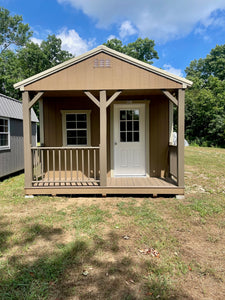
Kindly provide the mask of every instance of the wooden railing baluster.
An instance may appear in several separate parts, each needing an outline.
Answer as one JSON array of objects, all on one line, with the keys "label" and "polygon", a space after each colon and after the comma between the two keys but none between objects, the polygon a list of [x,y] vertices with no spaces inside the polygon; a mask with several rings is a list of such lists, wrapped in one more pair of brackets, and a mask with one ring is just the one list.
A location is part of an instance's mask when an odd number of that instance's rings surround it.
[{"label": "wooden railing baluster", "polygon": [[70,150],[70,164],[71,178],[71,182],[72,180],[72,173],[73,171],[72,168],[73,170],[72,165],[73,165],[72,162],[73,164],[72,159],[72,150]]},{"label": "wooden railing baluster", "polygon": [[[82,183],[93,182],[100,182],[97,179],[97,175],[99,171],[99,159],[97,159],[97,155],[99,155],[99,147],[32,147],[32,158],[33,178],[32,183],[36,186],[46,186],[50,184],[57,185],[70,183],[70,185],[73,183],[77,184]],[[65,175],[65,179],[62,175],[63,171]],[[62,151],[64,155],[63,158]]]},{"label": "wooden railing baluster", "polygon": [[59,180],[61,183],[61,150],[58,150],[59,162]]}]

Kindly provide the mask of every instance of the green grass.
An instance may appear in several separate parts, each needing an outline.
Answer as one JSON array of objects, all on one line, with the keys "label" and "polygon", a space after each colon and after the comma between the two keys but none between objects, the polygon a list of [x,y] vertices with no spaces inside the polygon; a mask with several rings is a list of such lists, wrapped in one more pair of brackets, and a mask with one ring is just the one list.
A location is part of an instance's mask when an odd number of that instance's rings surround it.
[{"label": "green grass", "polygon": [[[185,171],[186,193],[185,201],[172,198],[99,198],[35,197],[31,199],[24,199],[23,184],[24,176],[20,175],[0,182],[0,299],[64,299],[76,297],[83,299],[168,299],[202,298],[201,290],[193,283],[200,278],[207,278],[207,284],[204,288],[204,297],[215,298],[218,291],[222,291],[225,282],[223,257],[217,254],[211,259],[212,253],[222,251],[224,246],[223,232],[225,227],[225,180],[224,176],[225,150],[196,147],[187,147],[185,151]],[[160,254],[160,258],[141,254],[138,250],[154,247]],[[190,271],[194,282],[186,285]],[[196,254],[194,249],[199,252],[202,246],[204,252]],[[84,270],[88,272],[87,276],[82,275]],[[125,240],[123,235],[128,235],[129,239]],[[187,249],[193,246],[193,253]]]}]

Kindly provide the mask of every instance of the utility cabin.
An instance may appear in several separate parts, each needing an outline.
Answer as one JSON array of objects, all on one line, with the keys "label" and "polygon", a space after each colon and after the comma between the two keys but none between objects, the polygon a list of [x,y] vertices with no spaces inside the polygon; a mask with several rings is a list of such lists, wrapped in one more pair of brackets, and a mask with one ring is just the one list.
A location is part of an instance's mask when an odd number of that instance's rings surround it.
[{"label": "utility cabin", "polygon": [[[0,93],[0,178],[4,177],[24,169],[24,152],[23,129],[23,117],[22,102],[4,95]],[[37,137],[37,125],[38,119],[32,108],[31,113],[31,137],[32,145],[36,147]]]},{"label": "utility cabin", "polygon": [[[105,46],[100,46],[88,52],[18,83],[13,86],[21,90],[23,94],[25,162],[25,194],[99,194],[103,195],[112,194],[151,194],[155,196],[159,194],[169,194],[180,195],[184,194],[184,117],[185,89],[191,86],[192,82],[115,51]],[[39,100],[40,118],[40,147],[31,147],[31,108]],[[178,116],[177,120],[178,142],[175,147],[170,143],[173,129],[173,113],[174,109]]]}]

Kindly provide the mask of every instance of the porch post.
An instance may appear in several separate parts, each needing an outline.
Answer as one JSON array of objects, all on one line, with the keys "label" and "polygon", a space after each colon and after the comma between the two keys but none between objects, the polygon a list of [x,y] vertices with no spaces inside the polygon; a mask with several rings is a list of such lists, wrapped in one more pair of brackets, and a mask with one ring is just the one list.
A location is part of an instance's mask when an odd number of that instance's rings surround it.
[{"label": "porch post", "polygon": [[41,97],[39,100],[39,124],[40,128],[39,126],[40,130],[40,145],[43,146],[44,146],[44,119],[43,104],[43,100]]},{"label": "porch post", "polygon": [[25,91],[24,93],[23,91],[23,125],[24,145],[24,161],[25,181],[25,188],[28,188],[32,186],[32,163],[31,144],[31,111],[29,107],[29,100],[30,102],[29,92]]},{"label": "porch post", "polygon": [[184,123],[185,103],[185,90],[183,89],[179,89],[178,92],[178,125],[177,144],[177,149],[178,153],[177,158],[177,180],[179,188],[184,186]]},{"label": "porch post", "polygon": [[100,185],[103,186],[107,186],[107,106],[106,91],[104,90],[102,91],[100,91]]},{"label": "porch post", "polygon": [[169,101],[169,144],[172,145],[173,145],[173,102],[171,101]]}]

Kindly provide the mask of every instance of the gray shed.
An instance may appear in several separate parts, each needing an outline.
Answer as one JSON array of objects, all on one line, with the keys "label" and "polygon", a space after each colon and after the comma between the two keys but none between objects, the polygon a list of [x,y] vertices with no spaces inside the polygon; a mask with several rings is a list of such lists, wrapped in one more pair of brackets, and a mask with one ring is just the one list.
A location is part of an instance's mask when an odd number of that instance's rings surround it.
[{"label": "gray shed", "polygon": [[[24,169],[24,154],[23,131],[23,117],[22,102],[4,95],[0,93],[0,178]],[[32,145],[36,147],[37,139],[37,124],[38,120],[36,114],[32,109],[31,113],[32,129]]]}]

